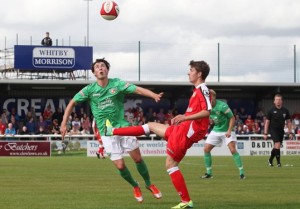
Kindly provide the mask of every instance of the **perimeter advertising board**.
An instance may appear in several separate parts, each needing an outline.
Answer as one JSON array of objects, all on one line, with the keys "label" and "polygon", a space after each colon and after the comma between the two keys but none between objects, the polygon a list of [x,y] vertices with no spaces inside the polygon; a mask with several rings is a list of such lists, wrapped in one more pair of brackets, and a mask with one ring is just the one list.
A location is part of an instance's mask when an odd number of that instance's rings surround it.
[{"label": "perimeter advertising board", "polygon": [[[266,141],[262,140],[237,140],[237,149],[241,156],[255,156],[259,155],[264,156],[268,156],[273,148],[273,143],[271,139]],[[142,156],[166,156],[166,146],[167,142],[163,140],[159,141],[141,140],[139,143]],[[281,152],[282,155],[300,155],[300,141],[283,141]],[[204,154],[203,150],[205,142],[205,140],[202,140],[197,143],[193,144],[193,146],[187,151],[186,156],[203,156]],[[228,148],[225,143],[223,143],[216,146],[212,151],[212,155],[217,156],[232,156]],[[87,157],[95,157],[99,145],[97,141],[87,141]]]},{"label": "perimeter advertising board", "polygon": [[0,156],[21,157],[46,157],[51,155],[50,148],[50,141],[44,142],[29,141],[25,142],[15,141],[8,141],[10,140],[6,141],[0,142]]}]

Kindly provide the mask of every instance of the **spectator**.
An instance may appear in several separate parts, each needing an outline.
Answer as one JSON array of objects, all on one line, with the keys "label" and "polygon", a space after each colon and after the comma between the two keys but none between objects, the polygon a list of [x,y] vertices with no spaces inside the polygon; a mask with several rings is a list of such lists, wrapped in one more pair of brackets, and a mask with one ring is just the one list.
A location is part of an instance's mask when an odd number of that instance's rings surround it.
[{"label": "spectator", "polygon": [[73,128],[74,127],[79,130],[81,130],[81,123],[78,116],[77,117],[76,115],[75,120],[72,121],[72,130]]},{"label": "spectator", "polygon": [[19,125],[14,116],[15,115],[11,115],[10,122],[12,125],[16,132],[17,135],[19,132]]},{"label": "spectator", "polygon": [[167,121],[167,124],[171,125],[171,121],[173,117],[173,114],[171,109],[169,109],[165,116],[165,120]]},{"label": "spectator", "polygon": [[80,110],[78,114],[77,114],[80,119],[81,120],[84,116],[85,114],[86,116],[86,112],[85,112],[83,107],[80,107]]},{"label": "spectator", "polygon": [[243,134],[246,135],[253,134],[253,132],[248,129],[250,128],[246,125],[243,125]]},{"label": "spectator", "polygon": [[48,128],[47,122],[45,121],[44,120],[43,116],[41,115],[40,114],[39,119],[37,123],[37,127],[43,127],[44,130],[47,130]]},{"label": "spectator", "polygon": [[247,119],[248,115],[243,107],[241,107],[240,110],[239,115],[239,117],[244,123],[246,119]]},{"label": "spectator", "polygon": [[30,120],[33,116],[32,117],[32,112],[31,111],[27,111],[27,113],[24,119],[24,122],[25,124],[30,121]]},{"label": "spectator", "polygon": [[161,107],[157,115],[158,121],[158,122],[163,123],[164,123],[165,119],[165,115],[163,107],[162,109]]},{"label": "spectator", "polygon": [[10,119],[12,115],[13,116],[14,116],[15,119],[18,123],[20,119],[20,117],[17,113],[16,109],[13,107],[12,106],[11,111],[9,117]]},{"label": "spectator", "polygon": [[81,123],[81,127],[83,132],[87,134],[89,134],[91,129],[91,124],[90,119],[85,112],[84,114],[81,120],[82,120]]},{"label": "spectator", "polygon": [[243,127],[245,125],[240,124],[237,126],[236,133],[238,135],[244,135],[245,133]]},{"label": "spectator", "polygon": [[232,110],[234,115],[235,115],[235,117],[238,115],[240,115],[239,111],[235,108]]},{"label": "spectator", "polygon": [[158,122],[157,112],[156,114],[155,110],[153,113],[152,111],[152,115],[147,122]]},{"label": "spectator", "polygon": [[44,126],[39,126],[38,131],[37,129],[36,135],[45,135],[50,133],[45,130],[47,129],[44,129]]},{"label": "spectator", "polygon": [[35,123],[37,119],[37,117],[34,107],[32,107],[28,110],[31,112],[32,118],[33,116]]},{"label": "spectator", "polygon": [[240,119],[239,115],[235,115],[236,120],[235,121],[235,127],[239,127],[240,125],[244,125],[243,121]]},{"label": "spectator", "polygon": [[49,32],[46,32],[46,37],[43,38],[41,42],[41,45],[46,46],[52,46],[52,40],[49,35]]},{"label": "spectator", "polygon": [[[5,135],[8,136],[12,136],[16,135],[16,131],[15,128],[14,128],[12,123],[9,123],[8,126],[5,131]],[[9,137],[10,138],[5,138],[8,140],[13,140],[13,138]]]},{"label": "spectator", "polygon": [[297,109],[297,112],[296,110],[292,116],[292,120],[293,119],[297,117],[300,118],[300,113]]},{"label": "spectator", "polygon": [[[19,135],[29,135],[30,134],[26,126],[23,126],[20,132],[19,131]],[[30,140],[30,138],[26,137],[20,137],[20,140]]]},{"label": "spectator", "polygon": [[[59,120],[55,119],[52,121],[52,125],[50,127],[50,133],[54,134],[55,135],[59,135],[60,133],[60,127],[58,123],[58,121]],[[53,138],[55,140],[61,139],[57,137]]]},{"label": "spectator", "polygon": [[247,125],[249,130],[252,132],[253,130],[254,120],[253,120],[251,115],[250,114],[246,117],[248,118],[245,120],[245,125]]},{"label": "spectator", "polygon": [[294,115],[294,118],[292,119],[292,123],[294,127],[299,127],[300,125],[300,119],[299,115]]},{"label": "spectator", "polygon": [[6,126],[2,121],[1,119],[0,122],[0,135],[4,135],[5,134]]},{"label": "spectator", "polygon": [[150,121],[149,120],[152,116],[153,112],[153,108],[150,107],[148,110],[148,111],[145,116],[146,116],[146,121]]},{"label": "spectator", "polygon": [[26,124],[27,129],[29,134],[33,135],[34,133],[35,135],[36,129],[36,122],[35,124],[34,120],[32,116]]},{"label": "spectator", "polygon": [[48,105],[45,109],[43,113],[43,117],[45,121],[46,121],[48,126],[51,125],[52,121],[53,112],[50,105]]},{"label": "spectator", "polygon": [[1,120],[4,125],[5,125],[6,127],[9,122],[8,118],[7,111],[6,109],[3,109],[1,117]]},{"label": "spectator", "polygon": [[52,120],[55,119],[57,119],[59,124],[61,123],[63,118],[63,114],[62,109],[58,107],[55,112],[54,112],[52,116]]},{"label": "spectator", "polygon": [[261,129],[260,124],[257,119],[254,123],[253,128],[253,133],[256,134],[261,134]]},{"label": "spectator", "polygon": [[[36,135],[46,135],[50,133],[46,131],[43,126],[41,126],[38,128],[38,132],[37,130]],[[47,137],[43,138],[39,137],[36,139],[41,140],[47,140]]]},{"label": "spectator", "polygon": [[128,108],[125,112],[124,114],[127,120],[130,124],[133,124],[134,116],[134,115],[131,108]]},{"label": "spectator", "polygon": [[265,114],[262,109],[259,109],[259,110],[256,114],[255,120],[256,118],[258,121],[259,122],[263,121],[263,116],[264,118]]},{"label": "spectator", "polygon": [[71,135],[81,135],[81,133],[79,129],[75,126],[74,125],[69,133]]}]

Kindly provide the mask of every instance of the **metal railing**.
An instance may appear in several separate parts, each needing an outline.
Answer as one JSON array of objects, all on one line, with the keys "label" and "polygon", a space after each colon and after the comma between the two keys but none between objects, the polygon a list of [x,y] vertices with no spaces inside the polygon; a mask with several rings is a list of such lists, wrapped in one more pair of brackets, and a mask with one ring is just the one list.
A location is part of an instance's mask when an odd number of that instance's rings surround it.
[{"label": "metal railing", "polygon": [[[41,140],[48,141],[57,140],[57,139],[61,140],[62,136],[61,135],[53,134],[46,134],[42,135],[0,135],[0,140],[20,140],[24,139],[35,140]],[[88,140],[96,140],[93,134],[72,135],[66,134],[68,135],[65,135],[64,139],[69,140],[75,139]],[[237,140],[263,140],[263,135],[261,134],[251,134],[247,135],[237,135]],[[145,135],[137,137],[140,140],[151,140],[151,141],[155,140],[159,140],[162,139],[155,134],[151,134],[149,135]],[[295,134],[293,140],[300,140],[300,134]],[[267,139],[271,139],[269,135]],[[285,140],[288,140],[287,136],[286,138],[285,136]]]}]

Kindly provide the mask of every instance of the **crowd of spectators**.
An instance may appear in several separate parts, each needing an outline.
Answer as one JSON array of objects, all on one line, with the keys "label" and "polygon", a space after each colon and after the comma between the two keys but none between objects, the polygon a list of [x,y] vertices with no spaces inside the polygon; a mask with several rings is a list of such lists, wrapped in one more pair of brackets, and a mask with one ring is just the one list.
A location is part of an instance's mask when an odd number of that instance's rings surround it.
[{"label": "crowd of spectators", "polygon": [[[60,126],[63,116],[63,112],[61,108],[58,108],[53,112],[50,105],[48,105],[40,116],[36,116],[34,108],[30,108],[24,118],[18,115],[15,108],[11,108],[10,111],[3,109],[0,122],[0,135],[33,135],[60,134]],[[151,108],[145,111],[139,105],[135,108],[129,108],[125,110],[125,117],[131,125],[142,125],[148,122],[159,122],[163,124],[171,124],[171,119],[178,114],[177,109],[172,109],[166,110],[162,107],[157,111]],[[248,114],[244,108],[233,109],[233,112],[236,118],[234,129],[237,135],[263,134],[264,127],[266,116],[263,110],[259,110],[255,115]],[[79,112],[73,112],[69,118],[68,125],[68,135],[92,134],[92,129],[91,125],[92,117],[86,113],[84,108],[80,108]],[[292,116],[293,129],[295,134],[300,134],[300,112],[295,112]],[[209,130],[211,130],[213,126],[213,122],[211,121]],[[28,138],[20,138],[24,140]]]},{"label": "crowd of spectators", "polygon": [[[50,105],[48,105],[40,116],[36,116],[34,108],[30,108],[27,113],[23,118],[17,114],[16,108],[11,108],[10,112],[4,108],[1,115],[0,126],[0,135],[6,136],[23,135],[49,135],[47,134],[60,135],[60,124],[63,118],[63,112],[61,108],[58,108],[53,112]],[[68,135],[73,135],[90,134],[92,130],[90,117],[84,112],[84,108],[80,108],[79,113],[73,112],[69,119],[68,130]],[[28,137],[21,137],[20,140],[28,140]],[[59,137],[51,139],[61,139]],[[46,139],[44,138],[37,138],[40,139]]]}]

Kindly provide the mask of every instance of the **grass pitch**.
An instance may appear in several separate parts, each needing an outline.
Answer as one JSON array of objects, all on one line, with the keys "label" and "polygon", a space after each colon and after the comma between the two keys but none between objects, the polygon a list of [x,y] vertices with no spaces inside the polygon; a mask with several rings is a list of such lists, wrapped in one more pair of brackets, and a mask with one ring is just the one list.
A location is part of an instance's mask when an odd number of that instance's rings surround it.
[{"label": "grass pitch", "polygon": [[[12,158],[0,157],[0,195],[1,209],[125,209],[134,209],[138,208],[147,209],[157,209],[170,208],[178,203],[180,199],[174,188],[164,168],[165,157],[145,157],[152,180],[161,190],[163,194],[163,198],[159,200],[154,199],[149,191],[145,189],[143,181],[130,158],[125,158],[128,166],[132,174],[140,183],[144,198],[144,202],[140,204],[133,198],[132,189],[119,175],[109,159],[100,160],[82,155],[76,156],[67,154],[48,158],[24,158],[20,157]],[[244,163],[246,179],[240,181],[237,169],[231,157],[213,157],[213,179],[199,179],[205,172],[203,157],[185,157],[180,166],[186,180],[195,208],[208,209],[300,209],[300,156],[282,156],[282,168],[267,166],[267,156],[248,156],[242,158]]]}]

